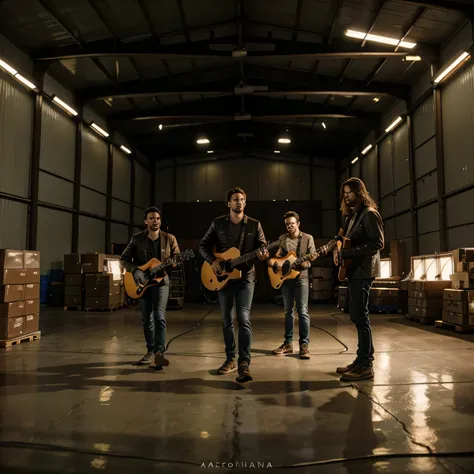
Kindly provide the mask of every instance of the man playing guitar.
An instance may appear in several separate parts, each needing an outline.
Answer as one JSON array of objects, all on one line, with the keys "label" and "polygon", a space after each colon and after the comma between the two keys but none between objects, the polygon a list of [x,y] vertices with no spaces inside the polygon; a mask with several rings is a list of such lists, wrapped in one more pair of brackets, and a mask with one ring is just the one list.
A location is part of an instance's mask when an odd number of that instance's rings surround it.
[{"label": "man playing guitar", "polygon": [[[293,347],[292,342],[293,338],[294,324],[293,308],[295,301],[299,319],[299,345],[300,349],[299,354],[301,359],[310,359],[310,354],[308,348],[309,343],[310,319],[308,308],[309,287],[308,270],[312,263],[306,261],[294,269],[301,273],[295,278],[284,281],[281,287],[281,291],[283,296],[285,315],[285,330],[284,341],[282,345],[272,352],[277,355],[282,355],[293,353]],[[307,254],[313,254],[315,250],[314,240],[312,236],[300,231],[300,219],[298,214],[293,211],[289,211],[284,216],[284,220],[288,233],[283,235],[279,238],[281,245],[277,252],[275,257],[283,257],[291,251],[295,252],[298,258],[302,257]],[[282,267],[274,259],[270,259],[268,264],[275,272],[282,271]],[[315,260],[316,255],[310,259]]]},{"label": "man playing guitar", "polygon": [[[235,297],[236,316],[239,326],[238,342],[239,346],[238,371],[239,375],[236,381],[243,382],[252,380],[249,369],[252,331],[250,319],[250,315],[255,283],[255,269],[253,264],[243,263],[237,267],[242,273],[241,279],[232,280],[222,289],[218,292],[218,296],[223,320],[223,332],[226,355],[226,361],[218,370],[218,374],[227,374],[237,369],[237,364],[235,360],[235,342],[233,318],[232,312]],[[232,247],[239,249],[241,254],[248,253],[260,248],[256,256],[261,260],[265,260],[268,256],[268,251],[262,248],[267,244],[263,230],[260,222],[245,215],[244,211],[246,204],[246,192],[237,186],[227,192],[225,202],[231,213],[215,219],[204,236],[200,244],[200,254],[211,265],[217,276],[222,271],[213,252],[221,253]]]},{"label": "man playing guitar", "polygon": [[[120,262],[124,269],[133,274],[135,279],[141,283],[145,283],[147,279],[145,273],[138,268],[153,258],[163,261],[181,253],[175,236],[160,230],[161,222],[161,212],[155,207],[150,207],[143,212],[147,229],[134,235],[121,256]],[[141,312],[147,349],[147,354],[137,363],[143,365],[150,364],[155,358],[155,365],[158,370],[169,365],[169,361],[164,357],[166,334],[166,309],[170,291],[169,278],[167,274],[160,285],[148,288],[139,300],[139,304]]]},{"label": "man playing guitar", "polygon": [[[351,264],[348,269],[347,277],[348,281],[349,311],[351,320],[357,329],[358,337],[358,344],[357,357],[349,366],[337,368],[337,373],[342,374],[341,380],[348,381],[354,381],[374,378],[373,366],[374,352],[371,327],[369,317],[369,295],[374,278],[378,275],[380,258],[379,252],[384,246],[383,222],[375,202],[360,179],[356,178],[351,178],[342,185],[340,190],[341,208],[344,218],[343,236],[350,239],[351,247],[335,250],[335,263],[341,265],[344,259],[351,259]],[[342,239],[342,235],[335,238]]]}]

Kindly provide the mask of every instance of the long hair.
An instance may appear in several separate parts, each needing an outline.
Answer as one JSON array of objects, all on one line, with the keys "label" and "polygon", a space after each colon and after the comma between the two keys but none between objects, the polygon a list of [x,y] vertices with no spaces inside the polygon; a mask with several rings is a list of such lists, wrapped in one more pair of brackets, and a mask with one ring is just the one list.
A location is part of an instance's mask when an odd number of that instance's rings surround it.
[{"label": "long hair", "polygon": [[375,209],[377,211],[378,207],[374,200],[370,195],[366,188],[365,184],[360,179],[355,177],[351,177],[341,185],[340,192],[341,211],[345,215],[350,214],[350,209],[346,204],[344,198],[344,187],[349,186],[350,188],[356,195],[359,198],[363,201],[364,205]]}]

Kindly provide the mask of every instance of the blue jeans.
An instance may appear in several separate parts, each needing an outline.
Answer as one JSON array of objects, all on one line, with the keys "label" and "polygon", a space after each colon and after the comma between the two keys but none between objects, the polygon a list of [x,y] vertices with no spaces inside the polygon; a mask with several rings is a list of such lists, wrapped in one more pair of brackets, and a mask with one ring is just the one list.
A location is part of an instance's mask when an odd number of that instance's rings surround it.
[{"label": "blue jeans", "polygon": [[233,316],[234,299],[235,299],[236,317],[239,328],[238,336],[239,352],[238,364],[246,360],[250,365],[250,359],[252,332],[250,317],[250,313],[254,291],[255,283],[241,280],[237,280],[228,284],[225,288],[218,292],[218,296],[223,320],[223,333],[227,360],[235,359],[235,350],[236,352]]},{"label": "blue jeans", "polygon": [[356,325],[358,336],[358,346],[356,362],[366,367],[371,367],[372,365],[374,350],[372,339],[372,334],[369,316],[369,298],[370,290],[374,279],[354,279],[348,281],[349,312],[351,320]]},{"label": "blue jeans", "polygon": [[141,311],[147,350],[155,352],[164,352],[166,339],[166,322],[165,317],[170,288],[168,284],[148,288],[142,298],[139,299],[139,306]]},{"label": "blue jeans", "polygon": [[309,287],[309,283],[308,279],[297,278],[292,280],[286,280],[282,285],[281,290],[283,298],[285,313],[285,342],[292,343],[293,339],[294,323],[294,317],[293,312],[294,302],[296,302],[296,308],[299,318],[299,344],[309,344],[310,318],[308,310]]}]

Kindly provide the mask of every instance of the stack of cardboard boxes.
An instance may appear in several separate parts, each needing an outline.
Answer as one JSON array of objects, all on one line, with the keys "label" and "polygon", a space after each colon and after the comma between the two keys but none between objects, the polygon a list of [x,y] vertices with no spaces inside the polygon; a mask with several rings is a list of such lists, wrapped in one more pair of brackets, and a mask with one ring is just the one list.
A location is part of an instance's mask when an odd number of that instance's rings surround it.
[{"label": "stack of cardboard boxes", "polygon": [[29,251],[2,249],[0,255],[0,341],[22,337],[35,332],[39,330],[40,294],[40,251]]},{"label": "stack of cardboard boxes", "polygon": [[451,286],[451,282],[444,280],[436,280],[434,281],[409,281],[408,315],[407,313],[408,318],[417,320],[423,323],[434,323],[436,319],[440,319],[443,311],[443,291]]},{"label": "stack of cardboard boxes", "polygon": [[65,271],[65,307],[77,307],[86,310],[99,310],[114,309],[122,307],[125,299],[122,275],[119,264],[119,257],[96,253],[87,253],[83,254],[65,255],[64,267]]}]

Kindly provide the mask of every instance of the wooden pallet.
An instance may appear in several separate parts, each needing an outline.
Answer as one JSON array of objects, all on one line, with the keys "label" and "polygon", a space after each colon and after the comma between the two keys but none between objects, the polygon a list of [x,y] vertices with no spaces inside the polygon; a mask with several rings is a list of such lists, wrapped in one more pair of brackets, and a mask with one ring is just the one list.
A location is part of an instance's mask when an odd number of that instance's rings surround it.
[{"label": "wooden pallet", "polygon": [[41,331],[35,331],[35,332],[15,338],[13,338],[5,340],[0,340],[0,348],[8,348],[19,344],[36,340],[41,338]]},{"label": "wooden pallet", "polygon": [[467,326],[459,325],[441,320],[437,320],[436,322],[435,320],[435,327],[440,328],[447,328],[453,330],[453,328],[455,332],[465,333],[474,331],[474,326],[468,325]]},{"label": "wooden pallet", "polygon": [[421,317],[409,314],[406,314],[406,318],[409,320],[418,322],[422,324],[433,324],[434,322],[432,319],[428,318]]},{"label": "wooden pallet", "polygon": [[123,308],[125,306],[121,305],[118,305],[120,306],[116,306],[108,308],[85,308],[84,311],[89,312],[112,312],[117,311]]},{"label": "wooden pallet", "polygon": [[63,311],[81,311],[83,310],[82,306],[78,305],[74,306],[65,306],[63,307]]}]

